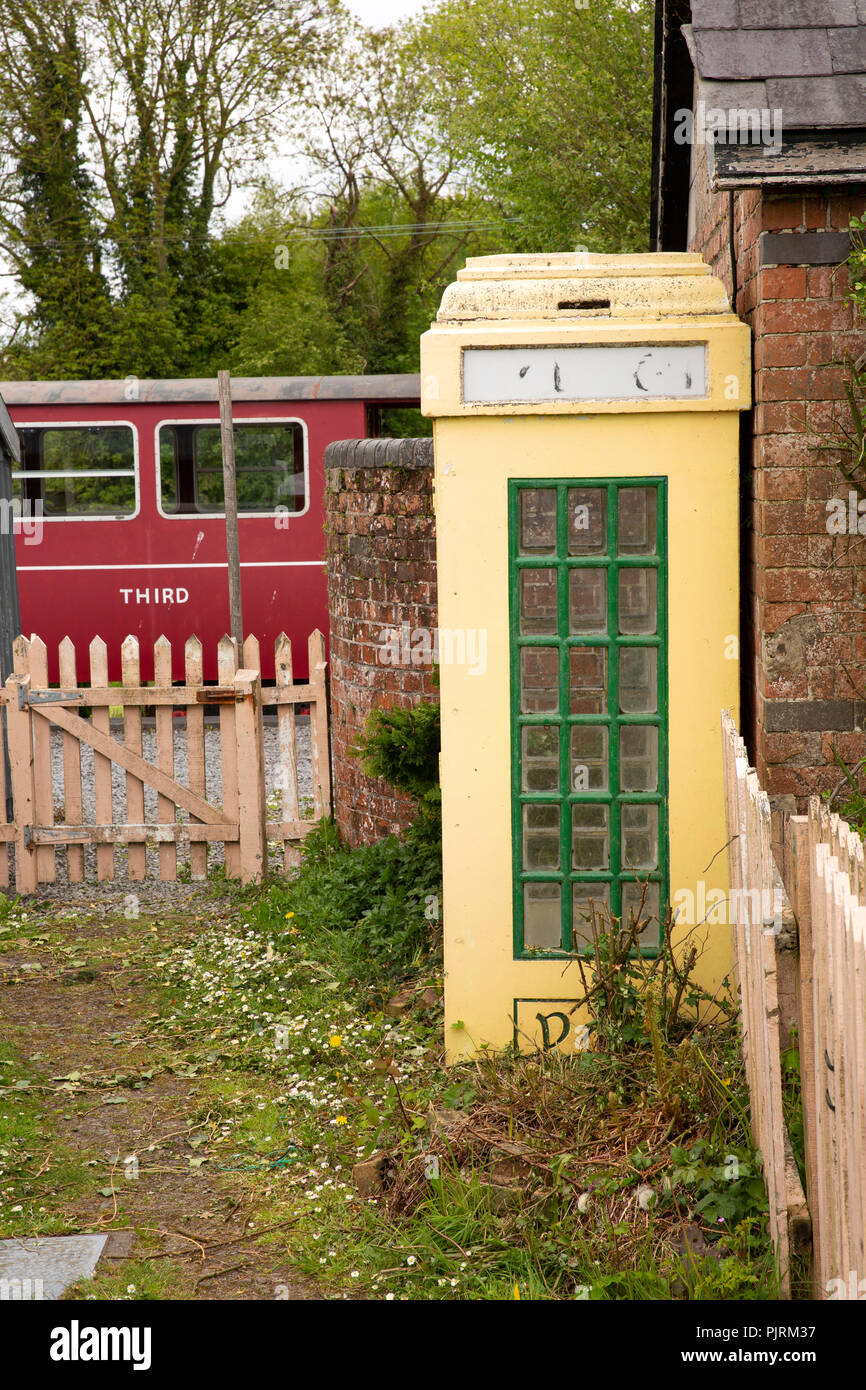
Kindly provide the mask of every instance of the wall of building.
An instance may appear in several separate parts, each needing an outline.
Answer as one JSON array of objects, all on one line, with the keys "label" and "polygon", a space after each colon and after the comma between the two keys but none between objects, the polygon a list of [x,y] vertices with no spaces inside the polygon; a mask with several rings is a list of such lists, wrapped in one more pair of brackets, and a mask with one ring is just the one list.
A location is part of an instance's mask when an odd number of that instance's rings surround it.
[{"label": "wall of building", "polygon": [[866,208],[866,188],[710,191],[705,145],[693,149],[689,248],[700,252],[732,293],[730,232],[732,216],[738,314],[753,328],[754,410],[743,418],[742,481],[742,649],[744,734],[760,778],[778,805],[802,810],[809,795],[836,788],[841,780],[833,748],[850,764],[866,755],[866,616],[866,537],[828,534],[828,498],[848,499],[849,487],[827,446],[848,414],[845,402],[846,363],[866,351],[866,328],[849,300],[847,266],[809,265],[760,266],[760,238],[766,232],[847,231],[850,217]]},{"label": "wall of building", "polygon": [[381,780],[366,777],[353,750],[372,708],[408,707],[422,699],[438,699],[426,638],[437,626],[436,547],[433,508],[433,452],[431,439],[407,440],[369,439],[332,443],[325,452],[327,561],[330,625],[331,726],[334,767],[334,816],[342,836],[350,844],[368,843],[405,829],[416,816],[416,803]]}]

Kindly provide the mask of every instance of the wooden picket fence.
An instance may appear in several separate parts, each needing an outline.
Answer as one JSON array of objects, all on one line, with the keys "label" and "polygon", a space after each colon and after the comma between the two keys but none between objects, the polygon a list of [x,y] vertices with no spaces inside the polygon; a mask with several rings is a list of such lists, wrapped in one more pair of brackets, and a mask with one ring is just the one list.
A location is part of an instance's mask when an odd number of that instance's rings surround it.
[{"label": "wooden picket fence", "polygon": [[[866,866],[862,838],[815,797],[806,816],[773,814],[730,715],[724,714],[723,733],[729,862],[736,971],[740,993],[743,1043],[751,1100],[754,1138],[763,1155],[772,1231],[785,1290],[789,1286],[791,1255],[797,1246],[806,1253],[811,1228],[812,1292],[817,1299],[857,1299],[866,1295],[866,896]],[[781,1039],[797,1024],[805,1143],[806,1201],[788,1141],[782,1110]]]},{"label": "wooden picket fence", "polygon": [[[48,686],[48,649],[39,637],[15,640],[13,672],[0,695],[8,746],[13,814],[8,820],[4,765],[0,756],[0,888],[9,885],[8,844],[14,847],[16,891],[26,893],[57,879],[57,852],[65,852],[68,881],[85,880],[87,846],[94,845],[97,881],[114,879],[116,847],[127,846],[129,879],[135,882],[147,877],[147,847],[157,848],[160,879],[177,878],[178,845],[188,845],[190,877],[201,880],[208,872],[209,844],[223,843],[226,874],[247,883],[259,881],[267,874],[269,841],[279,844],[286,869],[297,863],[299,843],[331,806],[325,643],[318,630],[308,637],[309,681],[294,683],[291,641],[282,633],[275,642],[275,685],[262,688],[259,640],[248,636],[239,655],[235,640],[225,636],[218,645],[218,683],[204,684],[201,641],[192,636],[185,645],[185,684],[173,685],[171,644],[163,637],[154,644],[154,682],[141,684],[139,641],[128,636],[121,648],[122,684],[109,686],[107,644],[96,636],[89,646],[89,685],[79,684],[75,646],[66,638],[59,646],[59,688]],[[304,815],[299,793],[296,706],[309,704],[312,765],[312,814]],[[275,788],[279,819],[268,822],[262,710],[275,708],[279,751]],[[221,795],[219,803],[207,797],[205,742],[205,706],[217,706]],[[92,819],[85,816],[81,747],[93,749]],[[143,759],[143,711],[151,706],[154,710],[156,762]],[[116,819],[111,763],[125,771],[125,818]],[[174,715],[185,711],[186,782],[175,776],[179,734]],[[62,787],[51,769],[51,727],[62,730]],[[111,734],[111,707],[122,708],[122,741]],[[155,819],[146,812],[146,787],[155,792]]]}]

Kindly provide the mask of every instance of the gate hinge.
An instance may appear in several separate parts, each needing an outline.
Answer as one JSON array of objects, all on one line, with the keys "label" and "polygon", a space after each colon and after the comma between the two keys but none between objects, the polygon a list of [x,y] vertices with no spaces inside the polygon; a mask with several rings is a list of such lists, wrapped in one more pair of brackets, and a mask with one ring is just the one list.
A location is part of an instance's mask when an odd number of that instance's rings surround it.
[{"label": "gate hinge", "polygon": [[32,691],[22,684],[18,684],[18,707],[23,710],[29,705],[37,705],[53,703],[61,703],[84,702],[84,693],[80,691],[47,690],[41,691]]}]

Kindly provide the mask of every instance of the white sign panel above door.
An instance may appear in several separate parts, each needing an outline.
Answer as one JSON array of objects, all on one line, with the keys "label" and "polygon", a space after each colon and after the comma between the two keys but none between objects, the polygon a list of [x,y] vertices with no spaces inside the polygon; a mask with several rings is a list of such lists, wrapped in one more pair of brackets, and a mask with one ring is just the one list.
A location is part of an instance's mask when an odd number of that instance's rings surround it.
[{"label": "white sign panel above door", "polygon": [[707,397],[706,343],[679,345],[639,345],[473,348],[463,349],[463,403],[468,404],[499,404],[556,401],[675,399]]}]

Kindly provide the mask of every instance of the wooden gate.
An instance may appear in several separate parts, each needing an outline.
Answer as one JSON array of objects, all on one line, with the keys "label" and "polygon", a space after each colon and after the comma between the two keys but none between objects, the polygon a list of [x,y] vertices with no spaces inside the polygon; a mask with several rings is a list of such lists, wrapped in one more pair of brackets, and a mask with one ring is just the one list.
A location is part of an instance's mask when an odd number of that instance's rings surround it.
[{"label": "wooden gate", "polygon": [[[85,876],[85,846],[96,845],[96,874],[99,881],[115,878],[115,848],[127,846],[129,879],[141,882],[147,875],[147,846],[158,848],[160,879],[175,880],[179,845],[188,843],[190,877],[206,877],[209,843],[223,843],[226,873],[244,883],[259,882],[268,872],[268,840],[281,844],[285,868],[298,861],[298,844],[319,818],[331,812],[324,638],[316,631],[309,638],[310,681],[293,682],[291,644],[284,633],[275,642],[276,685],[264,691],[261,686],[259,642],[252,636],[245,641],[240,666],[235,642],[226,636],[218,645],[219,684],[202,683],[202,645],[194,636],[185,644],[185,685],[172,685],[171,645],[161,637],[154,646],[154,684],[141,685],[138,641],[131,636],[122,644],[122,685],[109,686],[106,644],[98,636],[89,644],[90,686],[77,683],[75,648],[67,638],[59,647],[60,688],[49,686],[47,652],[42,640],[18,638],[14,645],[14,671],[3,691],[12,785],[13,820],[5,822],[6,789],[0,759],[0,888],[9,882],[6,843],[14,843],[16,890],[24,894],[57,879],[57,849],[65,849],[68,880],[81,883]],[[305,815],[299,794],[295,709],[309,704],[312,771],[312,804]],[[269,822],[262,709],[276,708],[279,743],[274,792],[279,819]],[[221,802],[207,798],[204,707],[217,706]],[[186,710],[186,783],[175,776],[178,747],[175,714]],[[85,808],[82,785],[82,748],[93,750],[93,806]],[[154,709],[156,760],[143,758],[143,712]],[[117,816],[118,788],[112,786],[112,763],[124,770],[125,816]],[[61,730],[62,787],[57,765],[52,771],[51,728]],[[123,741],[111,734],[111,708],[121,712]],[[155,795],[155,820],[146,814],[147,788]]]}]

